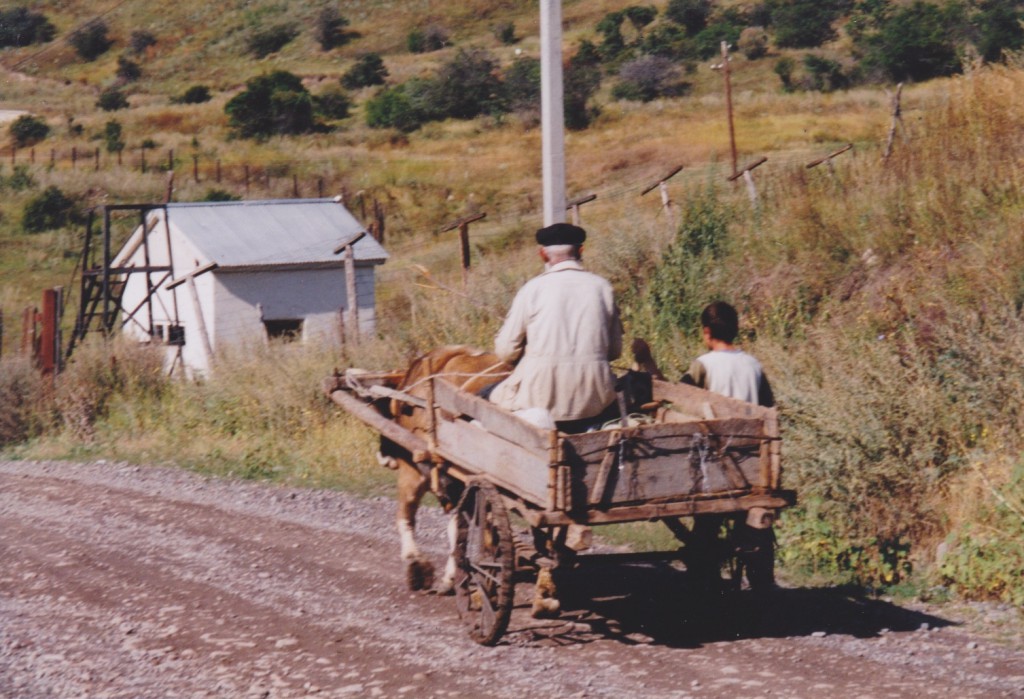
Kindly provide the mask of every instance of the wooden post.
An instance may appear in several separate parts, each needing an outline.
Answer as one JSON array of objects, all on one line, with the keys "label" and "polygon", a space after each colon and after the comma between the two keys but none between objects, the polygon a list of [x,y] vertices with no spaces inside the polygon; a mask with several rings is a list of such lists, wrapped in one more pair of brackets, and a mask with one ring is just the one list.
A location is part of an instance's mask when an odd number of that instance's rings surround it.
[{"label": "wooden post", "polygon": [[729,45],[727,41],[721,41],[722,68],[725,86],[725,91],[730,142],[731,160],[733,174],[737,174],[737,152],[735,139],[734,120],[731,91],[731,77],[729,51]]},{"label": "wooden post", "polygon": [[98,172],[100,168],[100,148],[96,147],[94,155],[94,170]]},{"label": "wooden post", "polygon": [[35,164],[35,151],[34,147],[30,149],[30,163]]},{"label": "wooden post", "polygon": [[198,154],[192,154],[193,166],[193,174],[194,182],[198,183],[199,179],[198,162],[199,158]]},{"label": "wooden post", "polygon": [[[71,155],[72,169],[76,169],[77,155],[77,147],[73,146],[71,150]],[[13,161],[13,154],[12,156],[12,163]]]},{"label": "wooden post", "polygon": [[317,182],[318,198],[324,198],[324,178],[321,176],[319,176]]},{"label": "wooden post", "polygon": [[56,158],[56,154],[55,149],[51,148],[50,151],[50,167],[52,170],[55,166]]},{"label": "wooden post", "polygon": [[188,273],[181,278],[174,280],[165,285],[165,289],[172,290],[184,283],[188,286],[196,317],[197,328],[204,351],[211,365],[214,360],[213,350],[196,286],[194,281],[196,277],[218,268],[217,263],[208,263]]},{"label": "wooden post", "polygon": [[572,210],[572,223],[577,226],[581,226],[581,217],[580,210],[583,204],[591,202],[597,198],[597,194],[588,195],[576,198],[567,202],[567,208]]},{"label": "wooden post", "polygon": [[146,162],[145,145],[140,146],[140,153],[141,171],[143,174],[146,173],[147,168],[146,166]]},{"label": "wooden post", "polygon": [[169,149],[168,152],[167,169],[169,172],[173,172],[174,168],[173,149]]},{"label": "wooden post", "polygon": [[116,151],[117,155],[117,162],[118,166],[122,166],[122,157],[123,147],[118,147]]},{"label": "wooden post", "polygon": [[758,160],[744,167],[742,171],[735,173],[728,178],[728,181],[734,181],[742,177],[747,185],[748,195],[753,205],[757,205],[757,195],[752,176],[750,172],[762,164],[767,161],[768,157],[763,157]]},{"label": "wooden post", "polygon": [[216,162],[216,181],[219,185],[221,183],[222,175],[221,162],[219,158]]},{"label": "wooden post", "polygon": [[464,217],[454,222],[443,228],[440,232],[447,232],[457,228],[459,232],[461,259],[463,282],[463,287],[466,288],[468,284],[468,272],[470,265],[469,224],[482,219],[486,217],[486,213],[479,213],[470,216]]},{"label": "wooden post", "polygon": [[358,344],[360,331],[358,311],[358,290],[356,282],[356,275],[354,245],[366,235],[366,231],[361,231],[348,240],[343,242],[334,249],[334,254],[345,254],[344,262],[346,287],[346,299],[348,307],[348,318],[343,320],[343,328],[347,325],[354,343]]},{"label": "wooden post", "polygon": [[898,126],[902,126],[901,107],[901,95],[903,87],[902,82],[897,85],[896,93],[892,96],[891,119],[891,123],[883,156],[883,160],[887,160],[891,156],[896,131]]},{"label": "wooden post", "polygon": [[169,203],[172,201],[174,184],[174,174],[173,170],[168,172],[167,185],[165,203]]},{"label": "wooden post", "polygon": [[642,191],[640,197],[658,187],[661,193],[662,206],[670,225],[670,233],[675,233],[676,229],[676,223],[674,213],[674,207],[669,196],[666,182],[683,169],[683,165],[679,165],[657,181],[649,185]]},{"label": "wooden post", "polygon": [[292,188],[293,197],[298,199],[299,195],[299,190],[297,174],[293,173],[292,180],[293,187]]},{"label": "wooden post", "polygon": [[244,167],[244,187],[247,194],[249,192],[250,180],[250,169],[248,163],[242,167]]}]

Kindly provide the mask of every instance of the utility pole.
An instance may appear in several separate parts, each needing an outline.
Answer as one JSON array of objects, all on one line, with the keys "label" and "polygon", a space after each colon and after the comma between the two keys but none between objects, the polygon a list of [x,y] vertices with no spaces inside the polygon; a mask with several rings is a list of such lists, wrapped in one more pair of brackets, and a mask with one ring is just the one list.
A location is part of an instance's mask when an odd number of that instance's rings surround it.
[{"label": "utility pole", "polygon": [[721,41],[722,68],[724,79],[730,143],[732,172],[733,176],[738,174],[737,153],[735,137],[733,111],[731,91],[730,58],[729,60],[729,45],[727,41]]},{"label": "utility pole", "polygon": [[565,179],[564,126],[562,58],[561,0],[540,0],[541,66],[543,210],[544,226],[565,222],[566,208]]}]

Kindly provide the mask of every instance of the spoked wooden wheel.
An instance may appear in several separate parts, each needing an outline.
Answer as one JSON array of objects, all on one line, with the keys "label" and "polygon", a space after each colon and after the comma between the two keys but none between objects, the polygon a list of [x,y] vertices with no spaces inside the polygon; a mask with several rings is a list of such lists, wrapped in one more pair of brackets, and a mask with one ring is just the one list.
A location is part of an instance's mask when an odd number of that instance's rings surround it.
[{"label": "spoked wooden wheel", "polygon": [[494,486],[485,480],[475,479],[468,482],[457,511],[457,534],[455,550],[457,569],[455,583],[456,602],[459,614],[468,629],[471,639],[483,645],[494,645],[506,631],[513,604],[514,545],[510,523],[503,501]]}]

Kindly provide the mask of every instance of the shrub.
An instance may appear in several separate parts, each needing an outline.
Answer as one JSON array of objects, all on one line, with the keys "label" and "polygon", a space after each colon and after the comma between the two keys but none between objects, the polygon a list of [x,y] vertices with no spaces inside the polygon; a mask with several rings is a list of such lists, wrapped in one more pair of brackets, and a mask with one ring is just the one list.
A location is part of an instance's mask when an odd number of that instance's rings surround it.
[{"label": "shrub", "polygon": [[1024,46],[1024,15],[1021,10],[1006,3],[990,0],[981,4],[978,12],[972,21],[978,33],[977,48],[980,55],[987,61],[997,61],[1004,51],[1018,51]]},{"label": "shrub", "polygon": [[129,38],[128,47],[130,52],[136,55],[142,54],[149,47],[156,45],[157,40],[154,34],[146,30],[133,30]]},{"label": "shrub", "polygon": [[877,30],[864,35],[859,44],[865,55],[864,60],[865,67],[879,77],[896,81],[913,80],[918,81],[953,74],[961,70],[955,45],[948,26],[948,18],[939,7],[917,0],[912,4],[895,10],[880,21]]},{"label": "shrub", "polygon": [[108,27],[104,21],[98,20],[81,27],[71,34],[69,41],[77,53],[83,60],[92,61],[102,55],[112,46],[113,42],[108,36]]},{"label": "shrub", "polygon": [[36,186],[36,181],[32,176],[28,165],[24,164],[18,164],[13,167],[11,176],[5,179],[0,176],[0,189],[8,188],[13,191],[18,192],[30,189]]},{"label": "shrub", "polygon": [[117,120],[110,120],[105,125],[103,136],[106,144],[106,151],[112,153],[117,153],[123,151],[125,144],[122,137],[122,126]]},{"label": "shrub", "polygon": [[142,72],[140,66],[135,62],[121,55],[118,59],[116,74],[119,80],[123,82],[130,82],[138,80],[141,76]]},{"label": "shrub", "polygon": [[780,79],[784,90],[788,92],[793,90],[793,83],[792,78],[795,67],[795,60],[788,56],[782,56],[774,65],[773,70]]},{"label": "shrub", "polygon": [[656,98],[681,94],[683,87],[679,80],[680,74],[679,67],[669,59],[657,56],[643,56],[623,64],[619,72],[619,82],[613,89],[612,95],[617,99],[648,102]]},{"label": "shrub", "polygon": [[836,61],[811,54],[805,54],[803,62],[808,75],[806,89],[824,92],[829,92],[847,87],[849,80],[843,72],[841,65]]},{"label": "shrub", "polygon": [[42,376],[29,359],[22,357],[13,357],[0,360],[0,447],[21,442],[42,431],[48,418],[47,394]]},{"label": "shrub", "polygon": [[299,32],[297,26],[291,23],[284,23],[275,26],[254,30],[247,39],[247,50],[257,58],[263,58],[280,50],[298,36]]},{"label": "shrub", "polygon": [[210,90],[206,85],[194,85],[185,90],[181,95],[171,99],[171,102],[177,104],[198,104],[208,102],[212,98]]},{"label": "shrub", "polygon": [[540,108],[541,82],[541,62],[535,58],[522,56],[516,59],[505,72],[504,79],[505,92],[509,108],[514,111],[523,111],[536,109]]},{"label": "shrub", "polygon": [[658,25],[644,36],[639,48],[643,54],[662,57],[678,61],[696,58],[697,54],[695,41],[689,38],[683,28],[671,23],[664,23]]},{"label": "shrub", "polygon": [[392,88],[385,88],[365,103],[366,124],[372,128],[394,128],[404,132],[414,131],[422,126],[427,120],[423,112],[418,109],[407,93],[405,84]]},{"label": "shrub", "polygon": [[102,91],[96,103],[97,107],[104,111],[115,111],[128,108],[129,103],[125,94],[118,87],[111,87]]},{"label": "shrub", "polygon": [[597,113],[597,109],[588,106],[589,100],[597,91],[601,83],[601,73],[596,48],[588,42],[581,42],[577,52],[569,60],[563,78],[564,121],[567,128],[571,130],[581,130],[588,127]]},{"label": "shrub", "polygon": [[772,23],[775,29],[776,44],[781,47],[804,48],[816,47],[834,38],[836,33],[831,24],[838,19],[842,6],[838,3],[815,0],[770,0],[769,5]]},{"label": "shrub", "polygon": [[78,220],[76,203],[56,186],[51,185],[27,203],[24,209],[22,219],[22,227],[26,232],[35,233],[62,228]]},{"label": "shrub", "polygon": [[389,74],[380,55],[376,53],[368,53],[359,57],[351,68],[341,77],[341,85],[347,89],[355,89],[384,84]]},{"label": "shrub", "polygon": [[484,49],[461,49],[449,62],[441,67],[434,81],[426,111],[437,114],[444,118],[471,119],[481,114],[504,111],[502,84],[497,72],[498,63],[494,56]]},{"label": "shrub", "polygon": [[348,118],[352,101],[346,92],[339,87],[333,86],[326,89],[314,98],[316,113],[326,118],[337,120]]},{"label": "shrub", "polygon": [[741,27],[728,21],[718,21],[706,27],[694,37],[695,51],[698,57],[705,60],[720,55],[722,41],[732,45],[737,44],[742,31]]},{"label": "shrub", "polygon": [[740,51],[750,60],[756,60],[765,56],[768,50],[768,35],[763,27],[747,27],[741,33],[737,44]]},{"label": "shrub", "polygon": [[27,114],[19,116],[10,126],[9,130],[13,143],[18,147],[24,147],[33,145],[46,138],[50,131],[50,127],[41,119],[32,115]]},{"label": "shrub", "polygon": [[308,133],[316,127],[312,97],[303,85],[300,78],[286,71],[276,71],[270,74],[253,78],[246,83],[246,90],[232,98],[225,106],[225,112],[229,118],[229,124],[238,136],[249,138],[264,138],[274,135]]},{"label": "shrub", "polygon": [[330,6],[324,8],[318,13],[315,24],[314,37],[323,51],[327,51],[347,43],[348,35],[344,29],[350,24],[349,20],[341,15],[336,7]]},{"label": "shrub", "polygon": [[492,28],[493,34],[498,41],[505,45],[512,45],[518,41],[515,30],[515,24],[511,21],[505,21],[497,24]]},{"label": "shrub", "polygon": [[665,16],[671,21],[683,27],[689,36],[694,36],[706,27],[711,14],[712,6],[711,0],[670,0],[665,10]]},{"label": "shrub", "polygon": [[412,30],[407,36],[406,44],[410,53],[426,53],[436,51],[441,49],[448,45],[449,41],[449,35],[446,29],[439,25],[433,24],[421,29],[417,28]]},{"label": "shrub", "polygon": [[37,43],[47,42],[53,39],[56,33],[56,29],[43,14],[31,11],[26,8],[15,8],[8,10],[0,10],[0,48],[13,47],[22,47]]},{"label": "shrub", "polygon": [[213,189],[209,189],[199,201],[208,202],[237,201],[241,200],[241,197],[235,194],[225,190],[215,188]]}]

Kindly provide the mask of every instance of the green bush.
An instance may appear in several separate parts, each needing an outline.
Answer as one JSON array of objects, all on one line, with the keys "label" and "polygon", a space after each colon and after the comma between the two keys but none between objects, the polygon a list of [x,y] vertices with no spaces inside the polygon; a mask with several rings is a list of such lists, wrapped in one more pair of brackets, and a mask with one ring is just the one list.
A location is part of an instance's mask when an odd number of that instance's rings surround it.
[{"label": "green bush", "polygon": [[18,147],[25,147],[33,145],[45,139],[50,134],[50,127],[41,119],[32,115],[26,114],[20,116],[11,123],[9,130],[13,143]]},{"label": "green bush", "polygon": [[146,30],[135,30],[131,32],[128,44],[129,51],[136,55],[144,53],[147,48],[156,45],[157,40],[154,34]]},{"label": "green bush", "polygon": [[472,119],[482,114],[502,112],[506,110],[502,84],[498,71],[498,60],[485,49],[460,49],[452,59],[441,67],[435,79],[431,81],[431,88],[427,94],[426,113],[435,114],[440,118]]},{"label": "green bush", "polygon": [[961,69],[953,34],[950,30],[950,16],[938,7],[919,0],[915,0],[911,5],[899,7],[883,17],[876,30],[864,33],[858,45],[864,56],[863,63],[868,73],[879,79],[898,81],[912,80],[919,81],[936,77],[952,75]]},{"label": "green bush", "polygon": [[185,90],[181,95],[172,98],[171,102],[175,104],[198,104],[210,101],[212,97],[210,90],[206,85],[193,85]]},{"label": "green bush", "polygon": [[368,100],[365,105],[366,123],[372,128],[394,128],[404,132],[411,132],[417,130],[428,120],[425,115],[414,103],[408,94],[406,85],[402,85],[392,88],[384,88],[373,97]]},{"label": "green bush", "polygon": [[248,52],[258,58],[262,58],[279,51],[298,36],[299,32],[298,27],[290,22],[254,30],[247,39],[246,43]]},{"label": "green bush", "polygon": [[22,7],[8,10],[0,10],[0,49],[10,47],[23,47],[38,43],[44,43],[52,40],[56,34],[56,28],[45,16]]},{"label": "green bush", "polygon": [[682,26],[688,35],[694,36],[707,26],[713,8],[711,0],[670,0],[665,10],[665,15],[670,21]]},{"label": "green bush", "polygon": [[119,80],[123,82],[130,82],[138,80],[142,74],[140,66],[135,62],[121,55],[118,59],[116,74]]},{"label": "green bush", "polygon": [[504,79],[504,88],[509,107],[512,111],[522,111],[540,109],[541,83],[541,64],[539,60],[531,57],[521,56],[514,61],[505,72]]},{"label": "green bush", "polygon": [[41,374],[28,358],[13,356],[0,359],[0,447],[12,445],[23,441],[42,432],[49,418],[48,393]]},{"label": "green bush", "polygon": [[205,202],[240,201],[241,197],[226,190],[214,188],[215,189],[209,189],[200,200]]},{"label": "green bush", "polygon": [[686,86],[680,81],[680,69],[674,62],[666,58],[657,56],[644,56],[624,63],[619,70],[619,81],[613,89],[612,95],[617,99],[647,102],[662,97],[671,97],[681,95]]},{"label": "green bush", "polygon": [[563,76],[563,97],[564,119],[566,127],[571,130],[581,130],[588,127],[597,114],[597,109],[589,105],[590,100],[600,87],[601,81],[601,72],[596,47],[588,42],[581,42],[577,51],[569,60]]},{"label": "green bush", "polygon": [[829,92],[847,87],[849,82],[848,78],[843,72],[842,67],[837,61],[812,54],[806,54],[803,59],[804,66],[808,76],[806,88],[813,91]]},{"label": "green bush", "polygon": [[747,27],[741,33],[738,42],[738,48],[748,60],[756,60],[765,56],[768,50],[768,35],[763,27]]},{"label": "green bush", "polygon": [[315,97],[314,101],[316,113],[328,119],[337,120],[348,118],[352,104],[352,100],[344,90],[337,86],[331,86],[326,89]]},{"label": "green bush", "polygon": [[286,71],[276,71],[269,74],[250,79],[246,84],[246,90],[232,98],[225,106],[225,112],[229,119],[229,123],[235,134],[244,138],[264,138],[275,135],[289,135],[312,132],[317,126],[314,116],[313,98],[303,85],[300,78]]},{"label": "green bush", "polygon": [[1024,13],[1019,6],[994,0],[980,3],[978,13],[971,19],[977,33],[976,41],[978,52],[986,61],[996,61],[1007,51],[1019,51],[1024,45]]},{"label": "green bush", "polygon": [[128,108],[129,104],[128,99],[121,89],[114,87],[109,87],[101,92],[96,104],[97,107],[104,111],[115,111]]},{"label": "green bush", "polygon": [[112,46],[113,42],[108,35],[109,28],[103,20],[96,20],[78,29],[70,35],[69,41],[81,59],[88,61],[93,61],[106,52]]},{"label": "green bush", "polygon": [[27,190],[35,187],[37,183],[33,177],[27,164],[18,164],[13,167],[11,176],[4,178],[0,173],[0,191],[6,188],[16,192]]},{"label": "green bush", "polygon": [[351,90],[378,85],[383,85],[389,74],[380,55],[376,53],[367,53],[359,57],[351,68],[342,76],[341,81],[342,86]]},{"label": "green bush", "polygon": [[410,53],[427,53],[439,50],[445,47],[449,44],[449,35],[447,30],[439,25],[433,24],[421,29],[418,28],[411,30],[407,36],[406,44],[407,48]]},{"label": "green bush", "polygon": [[107,153],[117,153],[123,151],[125,147],[125,143],[123,139],[123,129],[121,124],[115,120],[110,120],[105,124],[103,136],[106,146]]},{"label": "green bush", "polygon": [[843,4],[832,2],[822,2],[818,0],[769,0],[768,5],[772,23],[774,27],[776,44],[780,47],[803,48],[814,48],[832,39],[836,36],[832,25],[839,19]]},{"label": "green bush", "polygon": [[72,223],[78,222],[79,218],[75,201],[63,193],[58,187],[51,185],[27,203],[24,209],[22,219],[22,227],[26,232],[35,233],[62,228]]},{"label": "green bush", "polygon": [[349,35],[345,30],[349,25],[349,20],[341,15],[336,7],[330,6],[324,8],[318,13],[315,24],[314,37],[323,51],[328,51],[338,46],[344,45],[349,39]]},{"label": "green bush", "polygon": [[496,39],[504,45],[510,45],[514,44],[519,40],[516,36],[515,24],[511,21],[505,21],[497,24],[491,29]]},{"label": "green bush", "polygon": [[783,56],[776,61],[773,70],[782,83],[783,89],[787,92],[792,91],[794,86],[793,81],[793,72],[796,66],[795,60],[788,56]]}]

